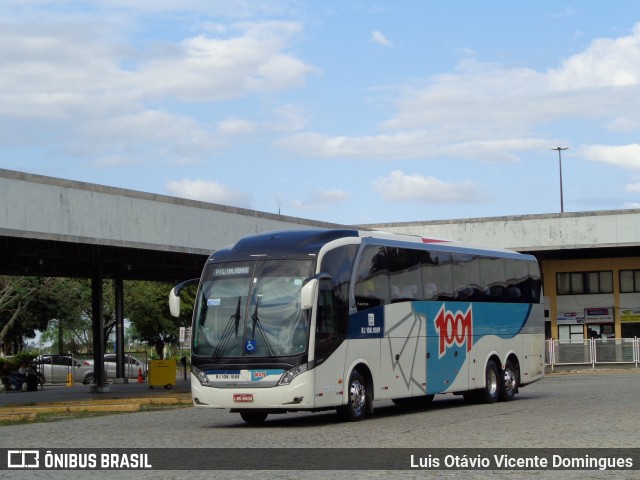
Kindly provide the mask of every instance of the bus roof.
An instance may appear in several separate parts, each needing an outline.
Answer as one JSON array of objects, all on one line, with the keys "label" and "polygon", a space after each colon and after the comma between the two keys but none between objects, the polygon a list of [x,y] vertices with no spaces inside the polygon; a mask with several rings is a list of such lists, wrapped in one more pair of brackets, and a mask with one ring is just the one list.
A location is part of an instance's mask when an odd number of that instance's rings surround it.
[{"label": "bus roof", "polygon": [[284,257],[294,254],[303,255],[316,255],[324,245],[332,241],[345,238],[362,238],[365,243],[378,243],[382,245],[398,247],[407,247],[412,244],[425,250],[430,249],[441,251],[453,251],[461,253],[478,254],[493,256],[520,257],[531,257],[509,250],[492,248],[462,243],[449,239],[427,238],[414,235],[398,234],[381,231],[373,231],[350,229],[294,229],[264,232],[243,237],[234,244],[216,251],[211,255],[210,260],[217,259],[226,259],[245,258],[253,256]]}]

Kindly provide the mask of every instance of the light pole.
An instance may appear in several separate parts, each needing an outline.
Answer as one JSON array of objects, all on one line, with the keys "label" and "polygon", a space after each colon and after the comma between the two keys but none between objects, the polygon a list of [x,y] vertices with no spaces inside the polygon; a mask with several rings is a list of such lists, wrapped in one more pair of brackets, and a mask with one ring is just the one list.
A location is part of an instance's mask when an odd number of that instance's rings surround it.
[{"label": "light pole", "polygon": [[558,146],[556,147],[551,147],[551,150],[555,150],[558,152],[559,164],[559,169],[560,191],[560,199],[561,213],[565,212],[564,211],[563,202],[563,187],[562,172],[562,168],[561,151],[566,150],[569,148],[567,147]]}]

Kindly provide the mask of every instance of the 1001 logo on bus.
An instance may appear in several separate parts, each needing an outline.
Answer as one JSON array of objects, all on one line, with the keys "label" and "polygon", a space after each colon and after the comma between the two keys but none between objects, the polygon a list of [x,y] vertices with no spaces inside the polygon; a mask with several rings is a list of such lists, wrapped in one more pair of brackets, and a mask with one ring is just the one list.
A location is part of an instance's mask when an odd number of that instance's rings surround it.
[{"label": "1001 logo on bus", "polygon": [[443,304],[435,318],[434,323],[436,331],[439,337],[439,359],[445,355],[447,349],[452,347],[454,344],[461,347],[466,343],[466,351],[468,352],[472,349],[473,335],[473,321],[472,306],[470,303],[465,313],[460,310],[454,312],[450,310],[445,310],[445,305]]}]

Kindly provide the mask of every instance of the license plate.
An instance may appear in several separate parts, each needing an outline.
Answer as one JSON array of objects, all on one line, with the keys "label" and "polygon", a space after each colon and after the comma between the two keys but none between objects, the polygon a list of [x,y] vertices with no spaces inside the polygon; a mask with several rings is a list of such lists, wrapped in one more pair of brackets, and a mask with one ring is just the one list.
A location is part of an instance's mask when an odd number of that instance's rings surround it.
[{"label": "license plate", "polygon": [[215,380],[239,380],[240,378],[240,374],[215,374],[214,377]]},{"label": "license plate", "polygon": [[253,394],[234,394],[233,397],[233,401],[236,403],[249,403],[254,401]]}]

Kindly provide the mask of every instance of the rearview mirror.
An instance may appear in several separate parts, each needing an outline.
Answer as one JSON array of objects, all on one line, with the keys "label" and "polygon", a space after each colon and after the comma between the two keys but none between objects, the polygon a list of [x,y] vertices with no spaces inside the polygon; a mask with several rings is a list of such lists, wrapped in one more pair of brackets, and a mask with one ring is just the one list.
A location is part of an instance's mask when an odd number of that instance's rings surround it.
[{"label": "rearview mirror", "polygon": [[171,315],[175,317],[180,317],[180,291],[185,287],[198,284],[199,278],[194,278],[181,283],[172,288],[169,294],[169,307]]},{"label": "rearview mirror", "polygon": [[331,275],[325,272],[321,272],[310,279],[307,282],[302,288],[300,293],[301,305],[301,310],[307,310],[311,308],[314,304],[316,299],[319,282],[321,280],[330,280],[332,279]]},{"label": "rearview mirror", "polygon": [[311,309],[315,301],[316,292],[319,281],[316,279],[310,279],[302,288],[300,293],[301,297],[301,309],[306,310]]},{"label": "rearview mirror", "polygon": [[176,288],[172,288],[169,295],[169,306],[171,315],[175,317],[179,317],[180,315],[180,297],[174,293],[175,289]]}]

